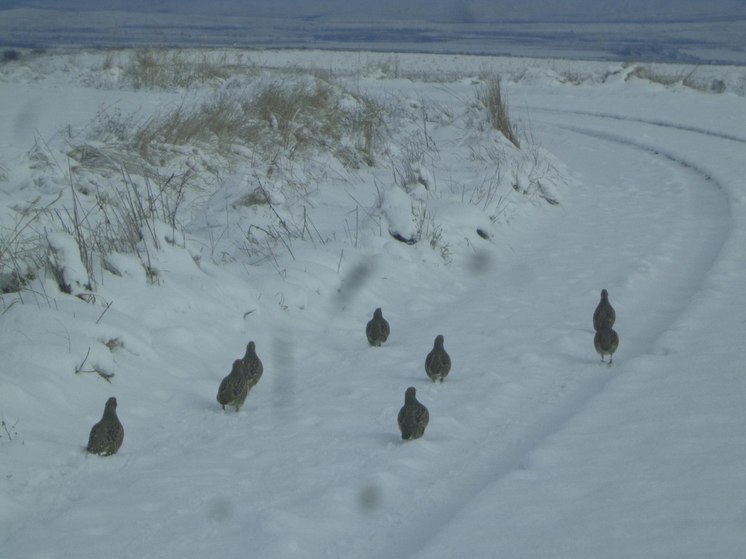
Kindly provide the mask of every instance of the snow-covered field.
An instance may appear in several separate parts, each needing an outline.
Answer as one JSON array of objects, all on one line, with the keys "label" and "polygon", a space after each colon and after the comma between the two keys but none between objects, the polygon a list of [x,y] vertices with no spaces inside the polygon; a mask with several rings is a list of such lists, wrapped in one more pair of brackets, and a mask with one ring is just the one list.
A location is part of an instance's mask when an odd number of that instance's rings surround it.
[{"label": "snow-covered field", "polygon": [[[739,558],[746,547],[746,378],[743,362],[746,302],[746,68],[718,66],[697,68],[483,57],[293,51],[190,51],[189,58],[217,60],[231,71],[186,87],[136,88],[126,71],[132,51],[55,51],[0,64],[0,278],[6,291],[0,300],[0,558],[406,557]],[[274,113],[256,143],[200,141],[178,146],[155,135],[144,149],[134,150],[132,131],[160,118],[255,94],[264,85],[322,87],[345,125],[319,144],[310,107],[297,107],[287,122]],[[222,411],[214,398],[220,381],[254,339],[265,373],[239,412]],[[119,454],[104,458],[85,453],[88,434],[109,396],[116,396],[126,436]],[[519,150],[491,127],[476,95],[491,76],[500,76],[521,141]],[[621,342],[611,367],[603,366],[594,350],[591,317],[603,287],[609,290]],[[402,442],[395,420],[408,386],[415,386],[431,417],[423,439]],[[113,230],[125,206],[146,212],[132,247],[94,244]],[[454,366],[444,384],[429,382],[423,363],[436,335],[442,333]],[[378,306],[391,324],[391,337],[380,349],[367,345],[364,326]],[[379,116],[374,135],[361,128],[360,114]],[[8,287],[17,271],[30,274],[20,293]],[[264,145],[290,128],[284,143]]]}]

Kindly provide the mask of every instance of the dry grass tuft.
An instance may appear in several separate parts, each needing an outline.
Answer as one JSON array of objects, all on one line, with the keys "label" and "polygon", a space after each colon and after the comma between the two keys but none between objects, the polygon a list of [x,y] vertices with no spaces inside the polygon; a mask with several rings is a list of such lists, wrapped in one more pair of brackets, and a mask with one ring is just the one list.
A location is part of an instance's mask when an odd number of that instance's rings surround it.
[{"label": "dry grass tuft", "polygon": [[163,145],[178,145],[209,144],[225,154],[236,144],[246,146],[262,155],[270,157],[280,152],[291,160],[295,154],[317,149],[328,150],[348,166],[373,163],[383,121],[383,109],[377,104],[361,96],[354,95],[328,82],[315,78],[297,81],[273,81],[261,84],[252,91],[224,91],[196,107],[183,106],[165,115],[154,117],[141,126],[134,135],[133,143],[139,154],[148,160],[153,160],[152,148]]},{"label": "dry grass tuft", "polygon": [[520,144],[517,131],[510,118],[507,102],[502,92],[500,80],[496,78],[490,78],[479,87],[476,94],[478,100],[486,109],[489,121],[493,128],[502,133],[515,147],[520,148]]},{"label": "dry grass tuft", "polygon": [[210,53],[202,53],[195,58],[190,58],[188,53],[163,49],[140,49],[135,51],[129,63],[124,67],[124,75],[136,89],[167,89],[176,87],[186,88],[196,83],[203,83],[213,81],[225,81],[235,70],[227,62],[227,58],[225,54],[210,55]]}]

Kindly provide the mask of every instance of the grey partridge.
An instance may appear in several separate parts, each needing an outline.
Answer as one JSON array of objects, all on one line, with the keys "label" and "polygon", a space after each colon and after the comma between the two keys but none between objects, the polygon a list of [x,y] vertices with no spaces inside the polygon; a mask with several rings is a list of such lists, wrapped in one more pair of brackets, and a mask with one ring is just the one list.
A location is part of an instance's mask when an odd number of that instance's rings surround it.
[{"label": "grey partridge", "polygon": [[424,433],[429,421],[429,413],[427,408],[417,400],[415,387],[408,387],[405,392],[405,402],[398,414],[398,423],[401,433],[402,439],[407,440],[420,438]]},{"label": "grey partridge", "polygon": [[256,353],[255,341],[250,341],[247,346],[245,354],[242,359],[244,376],[246,377],[249,391],[258,383],[263,373],[263,366],[262,362]]},{"label": "grey partridge", "polygon": [[433,382],[438,381],[442,382],[449,373],[451,368],[451,360],[449,355],[444,348],[444,339],[443,335],[437,335],[435,339],[433,348],[426,357],[425,364],[425,369],[428,376]]},{"label": "grey partridge", "polygon": [[94,425],[90,432],[87,450],[90,453],[105,456],[113,455],[118,451],[122,444],[124,435],[124,429],[116,413],[117,401],[115,397],[110,397],[106,402],[103,414],[101,420]]},{"label": "grey partridge", "polygon": [[608,293],[606,289],[601,290],[601,299],[596,308],[593,314],[593,326],[596,331],[603,327],[612,328],[615,321],[615,311],[608,299]]},{"label": "grey partridge", "polygon": [[619,338],[617,332],[608,327],[601,327],[596,333],[594,339],[594,345],[597,352],[601,357],[601,361],[604,362],[604,356],[609,354],[609,360],[608,364],[611,366],[614,352],[617,350],[619,343]]},{"label": "grey partridge", "polygon": [[367,324],[366,329],[366,333],[368,341],[371,346],[381,346],[387,339],[390,333],[390,327],[388,321],[383,317],[381,308],[376,308],[372,319]]},{"label": "grey partridge", "polygon": [[236,359],[233,363],[231,372],[221,381],[217,395],[217,400],[221,405],[224,411],[226,405],[235,407],[237,412],[243,404],[248,394],[248,382],[244,372],[244,365],[242,359]]}]

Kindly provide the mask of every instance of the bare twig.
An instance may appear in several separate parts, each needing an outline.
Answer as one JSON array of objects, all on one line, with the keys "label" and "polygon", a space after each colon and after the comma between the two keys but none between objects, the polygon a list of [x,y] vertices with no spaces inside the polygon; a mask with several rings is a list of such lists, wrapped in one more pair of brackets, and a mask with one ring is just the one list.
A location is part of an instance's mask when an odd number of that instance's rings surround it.
[{"label": "bare twig", "polygon": [[89,347],[85,356],[80,364],[75,367],[75,374],[78,374],[82,372],[95,372],[93,371],[84,371],[83,368],[90,354],[91,350],[91,348]]},{"label": "bare twig", "polygon": [[89,347],[86,354],[84,358],[80,364],[76,366],[75,370],[75,374],[86,373],[94,373],[98,374],[101,378],[110,383],[111,383],[111,379],[115,376],[114,374],[106,371],[98,366],[94,365],[92,369],[88,370],[84,370],[85,364],[91,352],[91,348]]},{"label": "bare twig", "polygon": [[113,302],[114,301],[109,301],[111,302],[108,302],[105,308],[101,314],[99,316],[95,322],[95,324],[98,324],[104,315],[109,309],[112,306]]},{"label": "bare twig", "polygon": [[111,384],[111,378],[115,377],[114,376],[114,373],[110,373],[98,367],[94,367],[94,372],[96,373],[107,382]]},{"label": "bare twig", "polygon": [[[15,428],[19,420],[16,420],[12,425],[8,425],[8,424],[3,417],[0,421],[0,425],[4,431],[9,441],[11,441],[17,438],[17,432]],[[0,434],[0,438],[2,438],[2,434]]]}]

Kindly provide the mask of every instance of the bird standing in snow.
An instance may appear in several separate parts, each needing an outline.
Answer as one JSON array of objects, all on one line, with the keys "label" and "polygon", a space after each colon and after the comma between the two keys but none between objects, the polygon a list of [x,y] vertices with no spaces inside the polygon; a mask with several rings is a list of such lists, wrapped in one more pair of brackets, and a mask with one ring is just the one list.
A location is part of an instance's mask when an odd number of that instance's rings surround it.
[{"label": "bird standing in snow", "polygon": [[250,341],[247,346],[245,354],[242,359],[244,376],[246,377],[249,392],[258,382],[263,374],[263,366],[262,362],[256,353],[255,341]]},{"label": "bird standing in snow", "polygon": [[233,363],[231,372],[221,381],[217,395],[217,400],[221,405],[224,411],[226,405],[233,406],[237,412],[243,404],[247,396],[249,387],[247,378],[244,373],[244,364],[242,359],[236,359]]},{"label": "bird standing in snow", "polygon": [[390,327],[388,321],[383,317],[381,308],[376,308],[372,319],[367,324],[366,329],[366,333],[368,341],[371,346],[381,346],[387,339],[390,333]]},{"label": "bird standing in snow", "polygon": [[608,299],[608,293],[606,289],[601,290],[601,299],[596,308],[593,314],[593,326],[595,331],[597,331],[603,327],[612,328],[615,321],[615,311]]},{"label": "bird standing in snow", "polygon": [[122,444],[124,435],[124,429],[116,413],[117,401],[115,397],[110,397],[106,402],[104,411],[101,420],[94,425],[90,432],[87,450],[90,453],[105,456],[113,455],[118,451]]},{"label": "bird standing in snow", "polygon": [[438,381],[442,382],[449,373],[451,368],[451,360],[449,355],[444,348],[444,339],[443,335],[437,335],[435,339],[433,348],[426,357],[425,364],[425,369],[428,376],[433,382]]},{"label": "bird standing in snow", "polygon": [[596,333],[594,339],[594,345],[596,350],[601,356],[601,361],[604,362],[604,356],[609,354],[609,360],[608,365],[612,365],[613,353],[617,350],[619,343],[619,338],[617,333],[611,327],[600,327]]},{"label": "bird standing in snow", "polygon": [[429,421],[429,413],[427,408],[417,400],[415,387],[408,387],[405,392],[405,403],[398,413],[398,423],[401,433],[402,439],[407,440],[420,438],[424,433]]}]

